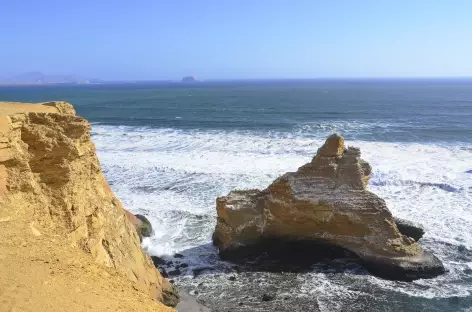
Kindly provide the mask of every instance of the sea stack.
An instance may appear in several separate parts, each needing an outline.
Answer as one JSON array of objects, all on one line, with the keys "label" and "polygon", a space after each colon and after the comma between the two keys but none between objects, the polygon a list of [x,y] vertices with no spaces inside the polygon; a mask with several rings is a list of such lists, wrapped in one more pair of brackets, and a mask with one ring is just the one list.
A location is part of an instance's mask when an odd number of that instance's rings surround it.
[{"label": "sea stack", "polygon": [[216,200],[217,223],[212,242],[219,248],[221,257],[230,260],[246,255],[249,249],[251,253],[263,250],[267,242],[274,246],[303,242],[310,252],[316,253],[316,245],[331,246],[345,250],[355,254],[366,269],[375,275],[389,279],[409,281],[420,278],[429,278],[444,273],[445,269],[439,259],[432,254],[423,250],[414,238],[402,234],[384,200],[366,189],[371,172],[371,166],[360,158],[361,154],[359,148],[351,147],[345,148],[343,136],[332,134],[324,143],[310,163],[305,164],[296,171],[287,173],[276,180],[264,190],[252,190],[234,191]]}]

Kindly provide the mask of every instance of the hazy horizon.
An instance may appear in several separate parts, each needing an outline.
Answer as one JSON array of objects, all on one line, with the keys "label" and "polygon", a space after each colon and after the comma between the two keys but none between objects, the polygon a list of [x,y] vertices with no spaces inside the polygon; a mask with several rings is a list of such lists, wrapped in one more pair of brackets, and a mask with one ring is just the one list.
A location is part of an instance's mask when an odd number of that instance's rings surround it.
[{"label": "hazy horizon", "polygon": [[[383,77],[304,77],[306,78],[292,77],[288,78],[282,77],[269,78],[265,77],[239,78],[214,78],[200,79],[200,77],[195,77],[197,82],[250,82],[252,81],[257,82],[272,81],[276,82],[291,81],[370,81],[368,80],[377,81],[409,81],[407,80],[416,81],[467,81],[472,80],[472,75],[467,76],[419,76],[403,77],[399,76]],[[70,77],[77,78],[77,80],[90,80],[96,83],[156,83],[177,82],[181,82],[183,77],[178,77],[155,79],[103,79],[99,77],[89,77],[77,76],[72,74],[68,75],[47,75],[45,76],[58,77]],[[5,77],[0,75],[0,84],[5,83],[9,84],[8,79],[14,78],[20,75],[16,75]],[[13,82],[13,84],[17,84],[21,85],[23,83]],[[27,85],[32,83],[24,83]],[[27,72],[21,74],[27,74]]]},{"label": "hazy horizon", "polygon": [[185,1],[144,1],[137,3],[125,1],[92,1],[68,2],[20,0],[0,2],[0,34],[7,47],[0,51],[0,80],[28,72],[38,71],[51,76],[71,75],[86,79],[101,79],[111,81],[156,80],[179,80],[184,76],[191,75],[203,80],[300,79],[362,79],[391,78],[396,79],[472,78],[472,42],[470,38],[472,23],[469,14],[472,10],[472,2],[463,0],[441,1],[402,1],[388,2],[367,1],[352,2],[347,0],[325,3],[303,0],[292,3],[284,1]]}]

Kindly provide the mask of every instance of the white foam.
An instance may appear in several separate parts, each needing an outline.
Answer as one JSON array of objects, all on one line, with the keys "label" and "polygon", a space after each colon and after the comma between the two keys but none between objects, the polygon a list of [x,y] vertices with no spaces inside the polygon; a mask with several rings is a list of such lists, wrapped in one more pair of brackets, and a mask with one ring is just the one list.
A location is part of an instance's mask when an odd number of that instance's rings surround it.
[{"label": "white foam", "polygon": [[348,288],[346,285],[339,283],[335,280],[327,278],[325,274],[321,273],[315,274],[303,274],[303,283],[300,288],[300,294],[312,297],[316,297],[321,312],[341,311],[346,302],[357,299],[361,295],[366,295],[359,291]]},{"label": "white foam", "polygon": [[[113,189],[126,207],[133,211],[148,215],[155,230],[155,235],[143,242],[152,254],[171,254],[203,245],[210,242],[215,223],[215,197],[227,194],[233,188],[264,188],[279,175],[296,169],[311,159],[331,128],[318,132],[300,129],[292,133],[236,131],[209,131],[139,128],[93,125],[94,138],[100,160]],[[435,297],[464,296],[472,293],[472,287],[454,283],[464,275],[463,268],[471,264],[455,260],[450,249],[461,245],[472,250],[472,174],[464,173],[472,168],[472,146],[462,144],[436,145],[430,144],[347,141],[348,145],[360,146],[364,159],[369,161],[374,170],[369,188],[387,201],[389,207],[394,215],[422,223],[427,231],[422,243],[425,247],[431,249],[444,261],[449,273],[432,281],[419,281],[404,287],[394,283],[370,277],[359,277],[380,287],[427,298]],[[205,247],[195,249],[196,254],[200,252],[199,261],[205,261],[213,251]],[[335,287],[347,287],[325,279],[316,289]],[[353,129],[363,125],[352,124]]]},{"label": "white foam", "polygon": [[[472,203],[470,196],[472,189],[472,175],[464,173],[472,167],[471,157],[472,152],[460,146],[443,146],[411,144],[375,143],[358,142],[364,157],[372,165],[374,172],[370,187],[371,190],[386,200],[389,207],[396,216],[407,218],[424,224],[426,231],[426,236],[454,244],[464,244],[472,248],[472,233],[468,230],[472,224]],[[453,191],[444,190],[436,186],[442,184],[452,187]],[[380,181],[387,182],[382,185],[374,185]]]}]

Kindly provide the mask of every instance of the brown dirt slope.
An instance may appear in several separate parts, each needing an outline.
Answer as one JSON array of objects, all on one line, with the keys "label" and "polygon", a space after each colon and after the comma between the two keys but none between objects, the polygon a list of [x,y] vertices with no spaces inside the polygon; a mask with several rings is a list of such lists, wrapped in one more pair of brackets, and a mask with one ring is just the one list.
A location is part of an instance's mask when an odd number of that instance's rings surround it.
[{"label": "brown dirt slope", "polygon": [[67,241],[59,235],[46,235],[40,232],[23,217],[19,220],[13,212],[7,216],[3,213],[0,222],[0,234],[2,238],[0,242],[0,312],[21,312],[19,311],[44,312],[66,311],[70,312],[93,311],[151,311],[155,312],[164,311],[175,311],[150,298],[146,290],[119,273],[115,269],[96,264],[90,256],[77,248],[69,246]]}]

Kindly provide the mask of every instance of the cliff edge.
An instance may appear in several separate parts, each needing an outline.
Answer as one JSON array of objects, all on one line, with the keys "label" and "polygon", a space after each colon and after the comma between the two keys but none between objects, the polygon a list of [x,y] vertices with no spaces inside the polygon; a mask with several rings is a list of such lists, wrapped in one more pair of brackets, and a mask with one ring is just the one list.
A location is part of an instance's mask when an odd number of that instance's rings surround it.
[{"label": "cliff edge", "polygon": [[141,248],[138,234],[126,215],[121,203],[113,193],[103,175],[90,135],[90,125],[86,120],[76,115],[73,106],[64,102],[54,102],[35,104],[0,102],[0,238],[0,249],[0,310],[6,307],[6,311],[20,310],[43,311],[105,311],[174,311],[162,304],[175,305],[178,296],[172,285],[160,275],[147,254]]}]

